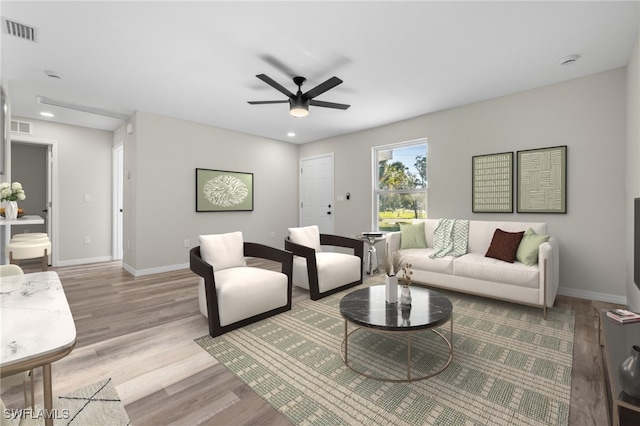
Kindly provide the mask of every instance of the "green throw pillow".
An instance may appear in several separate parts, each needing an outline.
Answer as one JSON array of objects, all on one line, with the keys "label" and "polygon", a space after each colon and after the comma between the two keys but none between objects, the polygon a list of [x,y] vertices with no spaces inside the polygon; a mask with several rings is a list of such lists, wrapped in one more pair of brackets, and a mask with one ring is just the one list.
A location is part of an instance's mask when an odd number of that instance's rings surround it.
[{"label": "green throw pillow", "polygon": [[418,248],[426,248],[427,246],[425,234],[425,222],[420,222],[416,224],[400,224],[401,232],[401,249]]},{"label": "green throw pillow", "polygon": [[516,259],[527,266],[532,266],[538,263],[538,256],[539,246],[550,239],[550,235],[537,235],[533,229],[529,228],[524,234],[517,250]]}]

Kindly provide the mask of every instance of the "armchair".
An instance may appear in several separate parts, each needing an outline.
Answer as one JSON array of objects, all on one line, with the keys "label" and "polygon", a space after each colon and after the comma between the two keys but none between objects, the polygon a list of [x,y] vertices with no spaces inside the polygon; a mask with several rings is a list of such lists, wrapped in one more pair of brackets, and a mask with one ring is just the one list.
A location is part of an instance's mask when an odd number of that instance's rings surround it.
[{"label": "armchair", "polygon": [[[363,279],[363,265],[364,241],[352,238],[329,234],[320,234],[316,225],[306,227],[289,228],[289,235],[285,240],[285,250],[291,251],[294,255],[293,266],[293,284],[309,290],[311,299],[316,300],[362,283]],[[353,254],[322,251],[321,245],[347,248],[353,250]]]},{"label": "armchair", "polygon": [[[214,337],[274,315],[291,309],[292,301],[292,271],[293,255],[286,251],[260,244],[243,241],[241,231],[232,233],[213,235],[200,235],[200,246],[190,249],[190,269],[200,277],[199,288],[199,303],[202,314],[208,318],[210,335]],[[272,260],[282,264],[282,272],[246,266],[245,256]]]}]

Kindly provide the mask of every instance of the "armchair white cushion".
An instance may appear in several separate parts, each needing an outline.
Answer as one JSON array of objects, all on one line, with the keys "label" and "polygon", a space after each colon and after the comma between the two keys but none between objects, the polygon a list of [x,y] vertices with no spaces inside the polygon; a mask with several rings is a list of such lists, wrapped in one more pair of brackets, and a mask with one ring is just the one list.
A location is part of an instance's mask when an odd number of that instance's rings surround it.
[{"label": "armchair white cushion", "polygon": [[199,235],[202,259],[213,266],[214,271],[220,271],[229,268],[246,266],[246,261],[244,256],[243,239],[242,233],[240,231],[222,234]]},{"label": "armchair white cushion", "polygon": [[320,243],[320,234],[319,229],[317,225],[311,225],[311,226],[292,228],[288,228],[290,241],[297,244],[312,248],[318,252],[322,251]]},{"label": "armchair white cushion", "polygon": [[[361,276],[360,270],[361,266],[361,260],[356,256],[342,253],[328,252],[316,252],[316,261],[318,274],[318,289],[320,293],[324,293],[347,283],[351,283],[360,280]],[[303,257],[295,256],[293,266],[293,285],[310,290],[307,264],[307,260]]]},{"label": "armchair white cushion", "polygon": [[[246,266],[225,269],[214,273],[218,303],[218,313],[221,326],[226,326],[238,321],[287,305],[287,294],[288,278],[284,273]],[[199,305],[201,313],[208,318],[204,278],[199,279]]]}]

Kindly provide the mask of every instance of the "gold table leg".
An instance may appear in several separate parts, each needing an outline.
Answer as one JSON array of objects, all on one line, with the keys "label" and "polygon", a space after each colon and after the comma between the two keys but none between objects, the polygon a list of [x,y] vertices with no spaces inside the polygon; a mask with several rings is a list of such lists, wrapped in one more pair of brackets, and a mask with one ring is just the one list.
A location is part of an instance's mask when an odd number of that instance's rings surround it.
[{"label": "gold table leg", "polygon": [[[450,327],[450,334],[449,339],[435,328],[429,330],[440,337],[448,347],[449,356],[444,366],[437,371],[422,377],[411,378],[411,336],[412,332],[407,332],[407,379],[394,379],[374,376],[366,373],[355,368],[348,361],[347,355],[348,351],[348,336],[359,330],[362,327],[357,327],[349,333],[347,321],[345,318],[344,337],[341,343],[340,352],[341,357],[346,366],[357,373],[371,379],[393,383],[410,382],[427,379],[439,374],[449,366],[453,359],[453,343],[454,339],[453,328],[453,311],[449,319]],[[381,331],[381,333],[397,333],[394,331]],[[344,345],[344,352],[342,348]],[[375,331],[371,329],[369,331]]]},{"label": "gold table leg", "polygon": [[53,404],[52,389],[51,368],[51,364],[44,364],[42,368],[43,368],[43,376],[44,398],[44,410],[45,426],[53,426]]}]

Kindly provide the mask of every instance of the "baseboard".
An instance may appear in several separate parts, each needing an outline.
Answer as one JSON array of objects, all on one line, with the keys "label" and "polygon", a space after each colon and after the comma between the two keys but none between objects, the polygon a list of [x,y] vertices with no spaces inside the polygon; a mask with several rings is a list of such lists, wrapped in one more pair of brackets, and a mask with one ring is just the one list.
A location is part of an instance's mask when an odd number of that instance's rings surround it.
[{"label": "baseboard", "polygon": [[54,266],[58,267],[73,266],[96,263],[109,262],[113,260],[112,256],[104,256],[102,257],[88,258],[63,261],[58,261]]},{"label": "baseboard", "polygon": [[123,268],[128,272],[135,277],[157,274],[161,273],[170,272],[187,269],[190,267],[188,263],[183,264],[171,265],[161,267],[138,270],[135,269],[126,264],[123,264]]},{"label": "baseboard", "polygon": [[625,296],[614,295],[610,294],[569,288],[559,287],[557,294],[572,297],[603,302],[620,304],[625,305],[627,304],[627,297]]}]

